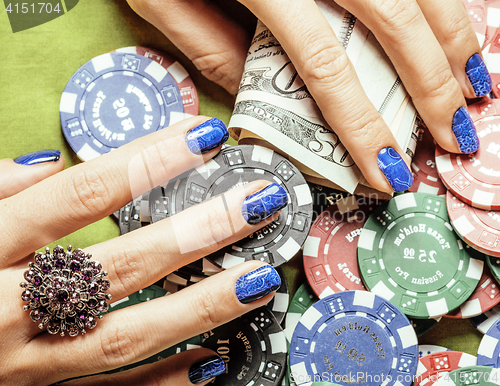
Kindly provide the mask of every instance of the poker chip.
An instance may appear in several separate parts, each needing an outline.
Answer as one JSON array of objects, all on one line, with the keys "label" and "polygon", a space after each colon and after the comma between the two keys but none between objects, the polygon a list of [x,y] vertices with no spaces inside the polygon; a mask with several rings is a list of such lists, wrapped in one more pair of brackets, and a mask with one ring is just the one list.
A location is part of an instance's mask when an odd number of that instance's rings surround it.
[{"label": "poker chip", "polygon": [[452,351],[447,348],[441,346],[433,345],[419,345],[418,347],[419,353],[419,357],[421,358],[425,356],[445,351]]},{"label": "poker chip", "polygon": [[[114,373],[130,369],[141,365],[153,363],[184,351],[201,347],[201,339],[198,335],[185,341],[179,343],[156,354],[146,359],[139,362],[106,372],[108,374]],[[110,304],[107,313],[135,305],[158,298],[165,296],[167,292],[162,288],[156,285],[152,285]]]},{"label": "poker chip", "polygon": [[122,235],[150,224],[149,211],[149,191],[127,204],[118,211],[118,223],[120,230],[120,234]]},{"label": "poker chip", "polygon": [[495,367],[497,368],[500,367],[500,320],[496,320],[489,328],[483,336],[480,343],[477,354],[477,364],[479,365]]},{"label": "poker chip", "polygon": [[492,256],[488,256],[486,259],[487,264],[489,269],[490,269],[492,275],[497,282],[500,282],[500,258],[498,257]]},{"label": "poker chip", "polygon": [[162,220],[182,211],[184,208],[184,198],[186,189],[187,175],[189,173],[185,173],[171,180],[165,185],[161,185],[156,187],[150,191],[149,210],[152,223]]},{"label": "poker chip", "polygon": [[471,385],[484,386],[497,386],[500,382],[500,369],[492,368],[487,366],[478,365],[474,366],[466,366],[452,371],[438,379],[434,384],[436,386],[467,386]]},{"label": "poker chip", "polygon": [[484,44],[485,40],[487,25],[487,12],[486,6],[483,0],[462,0],[463,4],[466,9],[470,21],[476,34],[477,39],[480,47]]},{"label": "poker chip", "polygon": [[[445,315],[445,317],[454,318],[461,318],[463,319],[477,316],[490,309],[500,302],[500,294],[497,281],[493,276],[488,266],[484,264],[483,272],[476,288],[469,298],[458,308]],[[465,246],[469,255],[473,256],[477,259],[485,260],[488,257],[469,246]]]},{"label": "poker chip", "polygon": [[392,385],[411,385],[418,363],[418,353],[417,338],[414,330],[407,318],[395,305],[371,292],[355,290],[336,293],[318,301],[306,311],[295,328],[290,346],[290,362],[291,372],[297,385],[307,384],[314,380],[334,382],[343,385],[362,383],[367,386]]},{"label": "poker chip", "polygon": [[161,129],[185,118],[182,98],[174,78],[157,62],[138,54],[113,52],[101,55],[84,64],[69,80],[62,94],[60,104],[60,115],[62,128],[65,138],[80,159],[86,162],[143,136]]},{"label": "poker chip", "polygon": [[227,365],[225,373],[216,377],[212,384],[216,386],[241,386],[245,385],[274,386],[280,385],[285,372],[287,352],[286,340],[283,330],[270,311],[263,306],[246,314],[226,324],[209,331],[201,335],[203,347],[211,349],[220,355]]},{"label": "poker chip", "polygon": [[443,375],[459,368],[477,365],[477,359],[476,357],[466,353],[454,351],[445,351],[427,355],[420,358],[415,378],[414,386],[431,386]]},{"label": "poker chip", "polygon": [[484,335],[490,327],[500,318],[500,306],[495,306],[489,310],[478,316],[469,319],[470,322]]},{"label": "poker chip", "polygon": [[265,306],[272,312],[279,324],[281,324],[285,318],[287,311],[289,303],[290,298],[288,285],[285,274],[281,268],[277,266],[276,270],[281,278],[281,284],[280,288],[276,291],[275,295],[271,301]]},{"label": "poker chip", "polygon": [[[281,280],[281,287],[276,291],[275,295],[265,307],[272,312],[279,324],[281,324],[285,318],[289,303],[289,290],[286,277],[283,271],[279,266],[275,268],[279,275]],[[184,288],[197,283],[209,276],[194,273],[189,269],[189,265],[169,274],[165,278],[165,282],[164,287],[168,292],[173,293],[177,292]]]},{"label": "poker chip", "polygon": [[[500,33],[499,29],[497,29],[491,40],[488,48],[488,52],[485,58],[487,61],[487,66],[490,73],[491,78],[492,82],[492,91],[496,98],[500,98]],[[500,27],[500,19],[498,24]]]},{"label": "poker chip", "polygon": [[196,88],[189,74],[182,65],[178,61],[166,54],[152,49],[138,46],[132,46],[119,49],[115,52],[138,54],[155,61],[161,65],[174,79],[180,92],[184,108],[184,113],[191,116],[195,116],[199,114],[199,100]]},{"label": "poker chip", "polygon": [[297,290],[291,300],[287,312],[285,319],[285,335],[289,343],[291,340],[291,338],[296,326],[300,319],[307,309],[309,309],[318,299],[316,295],[313,291],[308,283],[303,283]]},{"label": "poker chip", "polygon": [[362,277],[366,287],[371,291],[392,302],[408,316],[418,318],[435,318],[441,316],[458,307],[469,298],[476,287],[481,276],[484,262],[469,255],[450,224],[446,208],[446,201],[444,197],[421,193],[405,193],[394,197],[377,208],[364,225],[358,243],[358,260]]},{"label": "poker chip", "polygon": [[348,193],[334,189],[332,188],[311,183],[308,182],[312,198],[313,204],[313,216],[312,220],[314,221],[317,217],[320,214],[330,206],[335,205],[337,201],[345,197]]},{"label": "poker chip", "polygon": [[348,290],[365,290],[359,270],[357,259],[357,242],[364,223],[375,208],[375,204],[370,203],[368,199],[364,197],[349,196],[341,199],[321,213],[312,225],[303,248],[303,260],[306,276],[311,287],[319,298],[323,298],[337,292]]},{"label": "poker chip", "polygon": [[[297,290],[291,300],[285,319],[285,327],[284,331],[287,342],[288,353],[291,339],[296,326],[300,319],[307,309],[313,305],[318,299],[308,283],[303,283]],[[290,363],[287,361],[286,373],[283,380],[285,386],[296,386],[296,385],[291,376]]]},{"label": "poker chip", "polygon": [[435,157],[435,144],[431,134],[425,125],[421,122],[415,155],[412,160],[411,167],[414,180],[413,185],[407,190],[410,192],[431,193],[437,195],[442,195],[446,193],[446,188],[439,177],[436,166]]},{"label": "poker chip", "polygon": [[301,252],[301,248],[305,241],[312,219],[312,199],[309,187],[301,173],[288,159],[269,149],[256,145],[240,145],[223,148],[220,153],[211,160],[151,193],[150,198],[150,211],[152,220],[156,221],[172,215],[233,188],[257,180],[266,180],[281,184],[288,194],[288,205],[282,210],[276,220],[249,236],[208,256],[207,259],[219,267],[228,268],[249,260],[261,260],[276,267],[286,262]]},{"label": "poker chip", "polygon": [[[463,202],[458,198],[448,191],[446,198],[447,208],[451,221],[452,226],[458,235],[467,243],[475,249],[485,254],[496,257],[500,257],[500,217],[496,211],[488,211],[472,207]],[[496,272],[496,268],[492,268],[492,272]]]},{"label": "poker chip", "polygon": [[476,208],[487,210],[500,210],[500,165],[498,161],[500,153],[500,131],[497,127],[500,123],[500,100],[484,100],[486,101],[469,106],[469,111],[474,122],[480,142],[480,149],[473,154],[451,154],[436,145],[436,163],[439,174],[445,186],[462,201]]},{"label": "poker chip", "polygon": [[432,328],[436,326],[441,319],[442,318],[432,319],[423,319],[409,318],[409,320],[416,333],[417,337],[420,337],[431,330]]}]

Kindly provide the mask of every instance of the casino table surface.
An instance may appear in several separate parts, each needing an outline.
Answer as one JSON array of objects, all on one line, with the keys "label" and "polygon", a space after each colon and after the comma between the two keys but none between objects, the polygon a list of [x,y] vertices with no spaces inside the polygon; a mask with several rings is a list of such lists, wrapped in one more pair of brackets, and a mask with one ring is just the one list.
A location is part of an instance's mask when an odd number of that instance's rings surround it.
[{"label": "casino table surface", "polygon": [[[205,79],[187,58],[155,28],[136,15],[124,0],[82,0],[67,13],[51,21],[33,28],[13,33],[5,7],[0,8],[0,158],[13,158],[29,152],[45,149],[60,149],[66,158],[66,168],[80,162],[63,137],[59,117],[59,103],[61,94],[68,80],[81,65],[94,57],[122,47],[139,45],[163,51],[176,58],[189,72],[197,88],[200,101],[200,114],[221,119],[228,124],[235,98],[220,87]],[[419,339],[419,344],[434,344],[475,355],[482,336],[468,320],[443,319],[435,328]],[[51,244],[72,245],[81,248],[119,236],[119,230],[114,220],[110,216]],[[217,0],[222,9],[240,22],[251,32],[255,24],[255,18],[235,0]],[[300,259],[296,259],[284,266],[292,294],[305,279]]]}]

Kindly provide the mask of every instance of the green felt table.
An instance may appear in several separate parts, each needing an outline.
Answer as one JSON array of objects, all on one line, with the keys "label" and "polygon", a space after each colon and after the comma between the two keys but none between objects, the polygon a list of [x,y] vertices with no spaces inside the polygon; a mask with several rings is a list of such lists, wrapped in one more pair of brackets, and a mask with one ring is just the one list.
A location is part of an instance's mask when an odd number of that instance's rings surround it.
[{"label": "green felt table", "polygon": [[[197,87],[200,100],[200,114],[221,119],[228,124],[235,98],[221,88],[205,79],[179,50],[155,28],[136,15],[124,0],[82,0],[66,14],[51,21],[33,28],[13,33],[5,7],[0,8],[0,158],[13,158],[29,152],[45,149],[60,149],[66,158],[66,168],[80,162],[63,137],[59,117],[59,103],[61,94],[68,80],[81,65],[96,56],[122,47],[140,45],[164,51],[178,59],[190,74]],[[444,318],[437,326],[418,341],[423,344],[436,344],[475,355],[482,335],[466,320],[452,320]],[[119,236],[119,230],[114,219],[107,217],[52,244],[70,245],[84,247]],[[223,9],[236,18],[251,32],[255,22],[254,18],[234,0],[218,0]],[[300,258],[284,267],[293,292],[305,279]],[[35,209],[33,216],[38,216]]]}]

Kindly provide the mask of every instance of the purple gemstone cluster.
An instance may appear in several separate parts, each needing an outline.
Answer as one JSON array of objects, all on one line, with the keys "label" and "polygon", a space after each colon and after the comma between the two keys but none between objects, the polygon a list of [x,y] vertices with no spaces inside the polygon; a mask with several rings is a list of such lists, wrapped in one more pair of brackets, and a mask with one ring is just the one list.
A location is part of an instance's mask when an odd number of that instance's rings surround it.
[{"label": "purple gemstone cluster", "polygon": [[24,290],[21,296],[22,300],[29,303],[23,307],[25,311],[31,310],[29,315],[34,322],[39,323],[40,330],[46,327],[49,334],[57,334],[75,336],[81,331],[82,335],[86,333],[86,329],[92,329],[96,327],[98,319],[102,318],[101,312],[106,312],[108,308],[107,300],[111,299],[111,295],[106,293],[110,286],[109,280],[104,279],[107,275],[99,262],[90,260],[91,256],[80,249],[73,250],[69,245],[66,252],[62,246],[56,246],[51,253],[49,248],[45,248],[45,253],[39,252],[35,254],[35,263],[30,262],[28,270],[24,272],[24,278],[26,282],[19,284]]}]

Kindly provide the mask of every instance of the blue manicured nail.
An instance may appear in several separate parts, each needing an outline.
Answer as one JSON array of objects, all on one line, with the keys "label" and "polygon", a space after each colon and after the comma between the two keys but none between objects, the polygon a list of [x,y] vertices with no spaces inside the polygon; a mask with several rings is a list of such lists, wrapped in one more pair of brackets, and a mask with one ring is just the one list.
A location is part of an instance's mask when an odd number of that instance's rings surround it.
[{"label": "blue manicured nail", "polygon": [[244,202],[242,204],[242,213],[245,220],[252,225],[256,224],[270,217],[282,209],[287,205],[288,201],[287,193],[282,186],[276,183],[272,183],[263,189],[245,198]]},{"label": "blue manicured nail", "polygon": [[190,367],[188,376],[191,383],[194,384],[200,383],[215,377],[222,374],[226,371],[226,367],[224,361],[218,356],[214,356],[194,364]]},{"label": "blue manicured nail", "polygon": [[386,178],[395,192],[401,192],[407,190],[413,184],[413,176],[405,162],[396,150],[391,147],[381,149],[378,155],[378,165],[380,169],[384,174]]},{"label": "blue manicured nail", "polygon": [[281,284],[281,280],[279,275],[275,269],[270,265],[266,265],[242,276],[237,280],[235,289],[237,298],[241,303],[246,304],[250,303],[263,297],[280,288]]},{"label": "blue manicured nail", "polygon": [[59,150],[42,150],[44,151],[39,151],[23,155],[14,159],[15,163],[23,165],[32,165],[47,162],[57,162],[60,158],[61,154]]},{"label": "blue manicured nail", "polygon": [[458,142],[461,153],[468,154],[473,153],[479,149],[479,139],[477,135],[475,127],[467,109],[462,106],[455,113],[453,117],[452,125],[452,129]]},{"label": "blue manicured nail", "polygon": [[185,140],[190,151],[195,154],[203,154],[224,144],[229,136],[228,129],[222,121],[216,118],[213,118],[188,131],[185,137]]},{"label": "blue manicured nail", "polygon": [[492,81],[490,75],[482,58],[478,53],[474,53],[468,60],[466,64],[465,71],[473,87],[475,93],[477,97],[481,97],[490,93],[492,89]]}]

